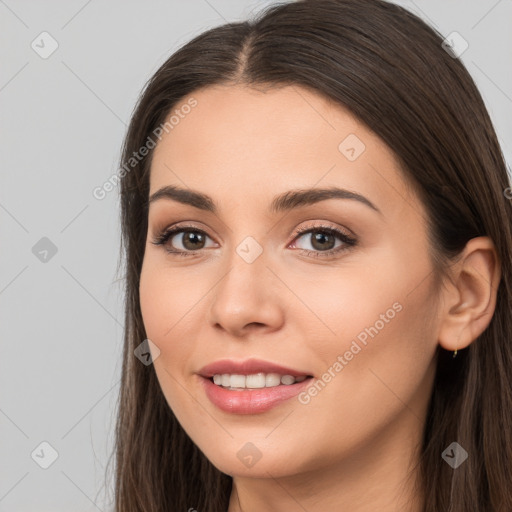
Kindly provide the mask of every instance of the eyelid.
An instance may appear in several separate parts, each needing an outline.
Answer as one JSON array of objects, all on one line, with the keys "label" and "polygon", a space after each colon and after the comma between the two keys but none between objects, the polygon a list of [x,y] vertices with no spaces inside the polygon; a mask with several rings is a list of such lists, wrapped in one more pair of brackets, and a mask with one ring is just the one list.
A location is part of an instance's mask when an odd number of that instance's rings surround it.
[{"label": "eyelid", "polygon": [[[356,236],[351,230],[337,225],[328,221],[321,221],[315,220],[313,225],[305,227],[296,227],[292,233],[292,242],[296,236],[306,233],[310,230],[315,229],[331,229],[335,231],[339,231],[347,237],[352,237],[356,238]],[[179,229],[186,229],[195,230],[203,232],[212,238],[208,233],[209,226],[207,230],[199,225],[191,224],[186,221],[178,222],[169,226],[161,228],[157,226],[153,229],[153,233],[160,235]]]},{"label": "eyelid", "polygon": [[328,221],[314,221],[314,224],[306,227],[296,227],[292,234],[295,237],[299,235],[303,234],[316,229],[319,230],[328,230],[330,229],[337,232],[341,232],[345,236],[348,238],[356,238],[352,231],[334,224]]}]

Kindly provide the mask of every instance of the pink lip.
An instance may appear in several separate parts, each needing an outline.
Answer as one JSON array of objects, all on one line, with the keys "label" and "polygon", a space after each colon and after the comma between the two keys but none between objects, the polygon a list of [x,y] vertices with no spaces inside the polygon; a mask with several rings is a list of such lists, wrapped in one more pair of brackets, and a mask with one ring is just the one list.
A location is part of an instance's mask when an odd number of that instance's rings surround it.
[{"label": "pink lip", "polygon": [[254,359],[250,359],[243,361],[234,361],[225,359],[214,362],[203,367],[197,373],[203,377],[209,378],[217,374],[230,374],[247,375],[259,373],[278,373],[281,375],[291,375],[296,377],[312,375],[305,372],[289,368],[263,360]]},{"label": "pink lip", "polygon": [[208,378],[199,376],[207,396],[211,402],[224,412],[239,414],[253,414],[262,413],[297,395],[310,384],[311,378],[306,378],[304,381],[290,385],[280,385],[275,387],[241,390],[229,390],[215,384]]}]

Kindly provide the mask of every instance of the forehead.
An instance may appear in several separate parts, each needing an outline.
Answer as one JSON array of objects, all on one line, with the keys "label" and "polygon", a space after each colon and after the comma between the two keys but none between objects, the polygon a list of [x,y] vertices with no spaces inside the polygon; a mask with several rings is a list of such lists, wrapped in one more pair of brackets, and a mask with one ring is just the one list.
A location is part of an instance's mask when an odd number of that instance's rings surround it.
[{"label": "forehead", "polygon": [[[293,188],[337,186],[357,191],[388,208],[392,206],[388,199],[392,196],[406,198],[407,192],[396,159],[391,150],[379,138],[344,107],[305,88],[293,85],[279,88],[268,88],[264,91],[242,86],[218,86],[201,89],[182,100],[168,117],[173,119],[154,151],[150,177],[150,195],[160,188],[170,184],[200,190],[219,198],[219,202],[233,200],[234,195],[247,197],[268,196]],[[188,103],[192,98],[195,103],[194,108],[182,108]]]}]

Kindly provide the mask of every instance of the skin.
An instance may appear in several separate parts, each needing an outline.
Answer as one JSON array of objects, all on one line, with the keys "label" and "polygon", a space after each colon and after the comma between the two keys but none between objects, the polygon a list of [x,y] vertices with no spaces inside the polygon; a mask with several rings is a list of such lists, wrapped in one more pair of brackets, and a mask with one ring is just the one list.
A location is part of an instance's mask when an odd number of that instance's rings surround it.
[{"label": "skin", "polygon": [[[164,198],[150,204],[147,241],[140,283],[141,309],[147,336],[161,350],[153,365],[167,402],[186,432],[216,467],[234,479],[228,512],[349,510],[353,512],[421,511],[422,491],[414,488],[418,450],[434,376],[436,346],[451,350],[466,348],[488,325],[494,311],[500,271],[493,243],[485,236],[471,240],[442,288],[436,290],[428,248],[424,207],[408,188],[393,153],[378,137],[343,108],[306,89],[294,86],[258,90],[237,85],[208,87],[192,94],[199,104],[159,141],[153,156],[150,178],[150,195],[165,185],[176,185],[206,193],[219,205],[218,215]],[[230,414],[217,409],[207,398],[196,373],[206,364],[224,358],[240,360],[254,357],[286,365],[320,378],[365,328],[371,327],[397,301],[403,308],[386,324],[307,405],[294,398],[264,413],[249,415]],[[331,199],[284,213],[270,214],[266,209],[275,195],[292,189],[335,185],[366,196],[382,213],[351,199]],[[208,234],[196,255],[184,257],[167,254],[165,248],[151,243],[162,230],[185,220]],[[305,255],[302,248],[322,253],[322,246],[313,245],[311,233],[293,237],[294,228],[312,226],[320,221],[356,236],[358,245],[326,258]],[[349,161],[337,146],[350,134],[355,134],[367,147],[355,161]],[[236,247],[249,235],[264,249],[261,255],[250,265],[236,253]],[[261,459],[249,469],[238,459],[237,452],[249,441],[259,449]],[[167,247],[187,251],[182,233],[167,242]],[[334,237],[336,247],[345,245]]]}]

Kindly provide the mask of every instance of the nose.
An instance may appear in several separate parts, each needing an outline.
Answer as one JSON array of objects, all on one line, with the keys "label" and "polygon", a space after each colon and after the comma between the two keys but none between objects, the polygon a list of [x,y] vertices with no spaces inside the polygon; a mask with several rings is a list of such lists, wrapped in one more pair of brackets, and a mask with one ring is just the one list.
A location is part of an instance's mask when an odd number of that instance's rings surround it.
[{"label": "nose", "polygon": [[247,260],[234,251],[229,260],[229,269],[219,281],[211,295],[211,304],[209,310],[209,322],[216,329],[220,329],[236,337],[243,337],[255,331],[266,332],[277,330],[282,326],[284,318],[283,299],[287,299],[283,284],[276,276],[275,270],[267,267],[268,261],[264,252],[253,261]]}]

